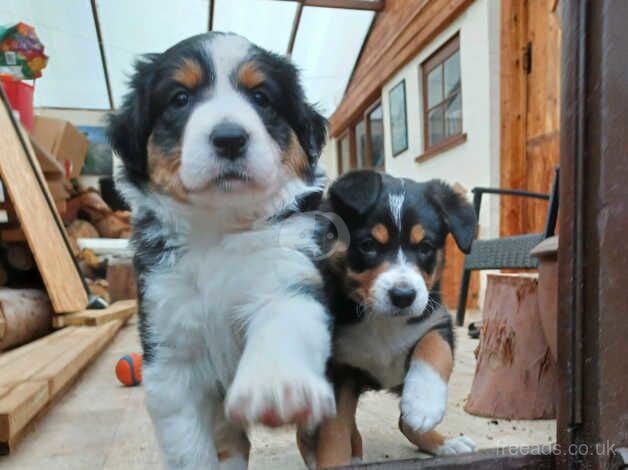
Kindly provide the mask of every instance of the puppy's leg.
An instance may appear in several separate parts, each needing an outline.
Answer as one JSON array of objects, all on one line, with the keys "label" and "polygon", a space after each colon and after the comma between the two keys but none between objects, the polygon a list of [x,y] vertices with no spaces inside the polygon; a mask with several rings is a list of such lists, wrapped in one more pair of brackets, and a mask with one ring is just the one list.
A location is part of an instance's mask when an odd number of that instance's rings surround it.
[{"label": "puppy's leg", "polygon": [[268,426],[277,426],[288,423],[306,423],[311,429],[325,417],[333,415],[335,411],[333,391],[325,376],[325,366],[331,350],[331,337],[327,310],[315,297],[299,293],[291,295],[287,293],[257,304],[248,305],[243,313],[246,318],[246,344],[235,377],[227,394],[226,405],[227,416],[233,421],[245,423],[260,422]]},{"label": "puppy's leg", "polygon": [[351,464],[353,458],[357,456],[362,457],[361,439],[355,423],[355,417],[358,401],[358,395],[353,384],[344,384],[339,389],[336,403],[337,413],[336,417],[325,420],[318,429],[318,438],[316,460],[318,468],[326,468]]},{"label": "puppy's leg", "polygon": [[146,405],[152,419],[163,457],[164,466],[169,469],[184,469],[195,470],[201,468],[218,469],[218,458],[212,435],[214,417],[220,404],[219,399],[210,395],[205,387],[196,383],[190,367],[181,367],[180,363],[160,363],[157,357],[154,362],[145,365],[143,373]]},{"label": "puppy's leg", "polygon": [[351,436],[352,458],[352,463],[354,464],[361,463],[363,459],[363,447],[362,438],[355,421],[355,417],[354,415],[353,426]]},{"label": "puppy's leg", "polygon": [[250,442],[245,430],[233,424],[227,420],[224,414],[224,409],[221,408],[218,412],[214,430],[214,436],[216,444],[218,457],[220,463],[219,470],[246,470],[248,467],[248,463],[250,448]]},{"label": "puppy's leg", "polygon": [[443,419],[447,403],[448,383],[453,367],[453,356],[450,344],[444,339],[438,331],[429,331],[417,344],[412,354],[408,371],[405,378],[400,406],[402,419],[412,430],[420,433],[430,431]]},{"label": "puppy's leg", "polygon": [[434,455],[449,455],[472,452],[475,450],[475,444],[473,440],[468,437],[463,435],[458,437],[447,439],[437,431],[433,430],[422,433],[414,431],[400,418],[399,423],[399,427],[401,431],[409,441],[423,451],[427,452]]}]

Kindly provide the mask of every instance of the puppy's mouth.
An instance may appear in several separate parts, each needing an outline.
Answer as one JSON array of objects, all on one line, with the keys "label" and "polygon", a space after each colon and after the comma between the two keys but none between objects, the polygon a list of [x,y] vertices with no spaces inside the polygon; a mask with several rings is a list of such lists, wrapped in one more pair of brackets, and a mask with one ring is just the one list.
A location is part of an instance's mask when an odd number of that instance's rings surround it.
[{"label": "puppy's mouth", "polygon": [[225,170],[221,172],[211,180],[210,185],[224,192],[231,192],[253,184],[253,178],[245,170],[235,170],[231,169],[229,170]]}]

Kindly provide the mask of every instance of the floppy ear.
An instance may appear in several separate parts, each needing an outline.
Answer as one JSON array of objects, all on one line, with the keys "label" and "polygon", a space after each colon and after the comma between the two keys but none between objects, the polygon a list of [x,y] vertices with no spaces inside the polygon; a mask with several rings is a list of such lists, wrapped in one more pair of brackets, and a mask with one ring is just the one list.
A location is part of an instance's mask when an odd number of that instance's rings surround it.
[{"label": "floppy ear", "polygon": [[108,125],[107,134],[112,148],[123,161],[128,177],[135,181],[142,181],[146,179],[147,151],[147,142],[150,134],[151,122],[151,113],[149,97],[149,91],[154,77],[156,60],[159,54],[145,54],[135,64],[135,71],[130,81],[130,92],[124,97],[123,102],[119,109],[108,116]]},{"label": "floppy ear", "polygon": [[326,140],[327,132],[327,120],[312,106],[304,102],[300,111],[300,124],[297,130],[297,136],[302,147],[307,154],[310,165],[314,167],[319,159],[321,152]]},{"label": "floppy ear", "polygon": [[453,190],[449,185],[442,181],[438,180],[429,180],[426,194],[428,198],[438,209],[448,229],[453,235],[458,247],[465,253],[469,253],[473,241],[476,237],[477,225],[477,221],[473,208],[463,195]]},{"label": "floppy ear", "polygon": [[380,173],[370,170],[360,170],[350,172],[342,176],[335,182],[331,186],[329,190],[329,197],[334,210],[341,212],[348,212],[354,215],[360,216],[364,214],[375,205],[381,191],[382,181],[382,177]]}]

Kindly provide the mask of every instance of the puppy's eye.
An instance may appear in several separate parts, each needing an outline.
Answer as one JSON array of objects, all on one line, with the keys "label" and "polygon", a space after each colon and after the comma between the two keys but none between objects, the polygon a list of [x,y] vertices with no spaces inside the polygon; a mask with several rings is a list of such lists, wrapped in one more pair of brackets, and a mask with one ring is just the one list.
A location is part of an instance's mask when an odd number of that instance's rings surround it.
[{"label": "puppy's eye", "polygon": [[373,256],[377,254],[378,244],[372,239],[366,239],[359,243],[358,248],[360,252],[367,256]]},{"label": "puppy's eye", "polygon": [[255,103],[259,106],[263,108],[265,108],[269,106],[270,105],[270,101],[268,97],[263,91],[259,90],[255,90],[252,94],[252,97]]},{"label": "puppy's eye", "polygon": [[182,108],[188,105],[189,101],[189,94],[183,91],[178,93],[171,99],[171,103],[174,107],[181,108]]},{"label": "puppy's eye", "polygon": [[420,255],[426,257],[432,255],[434,252],[434,247],[431,243],[424,241],[417,246],[417,250]]}]

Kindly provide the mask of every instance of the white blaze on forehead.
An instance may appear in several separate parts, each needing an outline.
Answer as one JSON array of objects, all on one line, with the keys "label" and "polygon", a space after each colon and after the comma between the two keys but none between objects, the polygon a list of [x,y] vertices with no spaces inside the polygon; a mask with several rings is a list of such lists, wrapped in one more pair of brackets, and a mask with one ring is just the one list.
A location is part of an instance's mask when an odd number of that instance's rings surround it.
[{"label": "white blaze on forehead", "polygon": [[231,34],[221,34],[213,37],[207,44],[207,49],[213,63],[216,83],[214,84],[218,88],[223,87],[230,84],[230,77],[241,63],[247,58],[251,47],[251,43],[243,37]]},{"label": "white blaze on forehead", "polygon": [[401,220],[402,208],[404,203],[405,197],[405,193],[400,193],[398,194],[390,194],[389,199],[389,205],[392,216],[395,223],[399,230],[401,230]]}]

